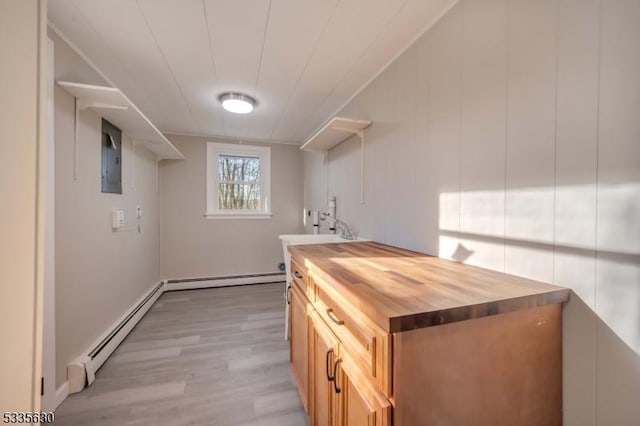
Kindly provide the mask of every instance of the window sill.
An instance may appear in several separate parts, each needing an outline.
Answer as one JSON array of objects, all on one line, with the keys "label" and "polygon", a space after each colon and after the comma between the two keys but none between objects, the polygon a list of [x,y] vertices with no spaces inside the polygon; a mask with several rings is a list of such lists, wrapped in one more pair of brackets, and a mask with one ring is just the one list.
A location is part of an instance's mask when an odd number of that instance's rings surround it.
[{"label": "window sill", "polygon": [[271,219],[273,213],[255,212],[208,212],[204,213],[204,217],[208,219]]}]

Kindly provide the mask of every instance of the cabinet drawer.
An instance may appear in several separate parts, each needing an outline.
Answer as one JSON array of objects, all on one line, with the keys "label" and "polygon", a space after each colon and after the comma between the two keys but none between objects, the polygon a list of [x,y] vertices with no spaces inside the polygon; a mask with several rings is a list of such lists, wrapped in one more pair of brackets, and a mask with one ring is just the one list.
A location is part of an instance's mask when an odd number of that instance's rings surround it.
[{"label": "cabinet drawer", "polygon": [[341,346],[368,376],[371,381],[387,396],[392,396],[391,382],[390,353],[390,340],[387,334],[365,319],[353,314],[359,312],[355,309],[346,308],[344,304],[336,302],[335,298],[328,294],[321,285],[316,284],[313,278],[310,278],[310,283],[315,289],[316,298],[314,305],[320,316],[340,340]]},{"label": "cabinet drawer", "polygon": [[298,287],[299,290],[308,297],[309,296],[308,287],[308,278],[307,274],[306,269],[301,267],[298,263],[293,260],[291,262],[291,268],[292,284]]}]

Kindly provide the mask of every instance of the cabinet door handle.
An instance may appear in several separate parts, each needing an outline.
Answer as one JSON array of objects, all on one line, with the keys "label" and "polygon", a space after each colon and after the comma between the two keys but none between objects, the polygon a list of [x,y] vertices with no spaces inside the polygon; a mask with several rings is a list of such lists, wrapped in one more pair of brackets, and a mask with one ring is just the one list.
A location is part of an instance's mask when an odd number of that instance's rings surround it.
[{"label": "cabinet door handle", "polygon": [[326,370],[327,380],[330,382],[334,380],[336,378],[330,374],[329,369],[330,367],[329,362],[330,354],[332,354],[334,350],[335,349],[331,348],[327,350],[326,355],[326,360],[325,364]]},{"label": "cabinet door handle", "polygon": [[341,393],[341,389],[339,385],[338,384],[338,375],[337,371],[338,365],[342,362],[342,358],[337,358],[334,363],[334,368],[333,366],[334,372],[334,379],[333,381],[335,393],[337,394]]},{"label": "cabinet door handle", "polygon": [[344,321],[337,318],[332,308],[327,308],[326,311],[326,313],[332,321],[338,325],[343,325],[344,323]]},{"label": "cabinet door handle", "polygon": [[300,272],[296,270],[295,272],[294,270],[294,274],[297,278],[302,279],[303,277],[303,276]]},{"label": "cabinet door handle", "polygon": [[291,304],[290,296],[291,290],[291,286],[288,286],[286,290],[285,297],[287,304]]}]

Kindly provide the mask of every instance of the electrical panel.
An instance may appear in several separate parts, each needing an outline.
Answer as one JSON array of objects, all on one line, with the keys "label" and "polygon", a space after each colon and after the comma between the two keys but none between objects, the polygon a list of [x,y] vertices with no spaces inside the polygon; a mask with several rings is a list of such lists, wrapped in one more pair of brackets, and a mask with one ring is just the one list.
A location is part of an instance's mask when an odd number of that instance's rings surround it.
[{"label": "electrical panel", "polygon": [[102,121],[102,192],[107,193],[122,194],[122,131],[104,118]]}]

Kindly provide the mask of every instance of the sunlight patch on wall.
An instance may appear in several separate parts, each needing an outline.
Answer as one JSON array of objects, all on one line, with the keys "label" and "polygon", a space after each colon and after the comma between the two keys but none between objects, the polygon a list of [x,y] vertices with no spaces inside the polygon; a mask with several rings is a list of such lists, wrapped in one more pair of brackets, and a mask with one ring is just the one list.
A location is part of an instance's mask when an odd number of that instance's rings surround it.
[{"label": "sunlight patch on wall", "polygon": [[593,184],[519,188],[455,192],[444,192],[439,195],[439,255],[473,265],[520,275],[569,287],[628,345],[636,352],[640,354],[640,183],[594,185]]}]

